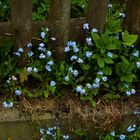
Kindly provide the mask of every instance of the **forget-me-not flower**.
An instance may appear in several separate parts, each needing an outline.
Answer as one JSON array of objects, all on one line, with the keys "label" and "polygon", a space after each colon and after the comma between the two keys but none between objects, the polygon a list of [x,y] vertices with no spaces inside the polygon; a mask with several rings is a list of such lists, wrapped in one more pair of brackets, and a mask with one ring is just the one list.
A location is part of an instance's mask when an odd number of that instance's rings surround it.
[{"label": "forget-me-not flower", "polygon": [[64,52],[69,52],[70,50],[70,46],[69,48],[68,46],[64,48]]},{"label": "forget-me-not flower", "polygon": [[78,58],[77,62],[80,64],[84,62],[81,58]]},{"label": "forget-me-not flower", "polygon": [[108,57],[113,58],[113,53],[109,52],[107,54]]},{"label": "forget-me-not flower", "polygon": [[89,58],[92,56],[92,52],[88,51],[86,51],[85,54],[86,57]]},{"label": "forget-me-not flower", "polygon": [[32,43],[28,43],[27,46],[29,48],[31,48],[33,46]]},{"label": "forget-me-not flower", "polygon": [[34,53],[31,51],[29,53],[28,51],[28,56],[31,57],[32,57]]},{"label": "forget-me-not flower", "polygon": [[79,73],[78,70],[74,70],[73,73],[74,76],[77,77]]},{"label": "forget-me-not flower", "polygon": [[32,67],[28,67],[27,70],[29,73],[32,71]]},{"label": "forget-me-not flower", "polygon": [[51,81],[50,83],[50,87],[51,85],[52,87],[56,85],[56,82],[55,81]]},{"label": "forget-me-not flower", "polygon": [[123,134],[122,134],[119,136],[120,140],[123,140],[127,137]]},{"label": "forget-me-not flower", "polygon": [[140,62],[136,62],[137,69],[138,68],[140,68]]},{"label": "forget-me-not flower", "polygon": [[114,136],[116,135],[114,131],[112,133],[111,131],[111,136],[115,137]]},{"label": "forget-me-not flower", "polygon": [[119,13],[119,16],[125,18],[126,17],[125,13]]},{"label": "forget-me-not flower", "polygon": [[42,53],[39,55],[40,60],[41,59],[47,58],[46,57],[46,55]]},{"label": "forget-me-not flower", "polygon": [[94,28],[90,31],[96,33],[99,31],[95,28]]},{"label": "forget-me-not flower", "polygon": [[139,51],[137,49],[136,51],[132,53],[132,56],[139,57]]},{"label": "forget-me-not flower", "polygon": [[77,57],[78,56],[74,55],[72,56],[71,56],[70,60],[72,61],[77,59]]},{"label": "forget-me-not flower", "polygon": [[64,77],[65,81],[69,81],[69,76],[66,76]]},{"label": "forget-me-not flower", "polygon": [[51,72],[52,71],[50,65],[46,65],[46,67],[45,67],[48,72]]},{"label": "forget-me-not flower", "polygon": [[76,88],[77,93],[78,92],[81,92],[83,89],[84,88],[80,85],[79,84]]},{"label": "forget-me-not flower", "polygon": [[22,90],[15,90],[15,94],[18,96],[20,96],[22,92],[20,91]]},{"label": "forget-me-not flower", "polygon": [[37,73],[38,71],[39,70],[35,67],[34,66],[33,71]]},{"label": "forget-me-not flower", "polygon": [[88,89],[92,89],[92,85],[89,83],[87,83],[87,87]]},{"label": "forget-me-not flower", "polygon": [[84,25],[83,23],[83,29],[85,30],[89,30],[89,23],[85,23]]},{"label": "forget-me-not flower", "polygon": [[109,79],[105,76],[101,78],[103,79],[102,80],[105,82]]},{"label": "forget-me-not flower", "polygon": [[93,38],[90,37],[86,38],[86,41],[89,46],[94,45],[92,43],[92,39]]},{"label": "forget-me-not flower", "polygon": [[47,51],[47,56],[50,57],[51,57],[52,53],[51,51]]},{"label": "forget-me-not flower", "polygon": [[45,32],[41,32],[40,35],[42,39],[44,39],[46,35],[46,33]]},{"label": "forget-me-not flower", "polygon": [[24,49],[23,48],[19,48],[18,51],[18,52],[23,53],[24,51]]},{"label": "forget-me-not flower", "polygon": [[52,62],[54,61],[50,61],[46,64],[51,65],[55,64]]}]

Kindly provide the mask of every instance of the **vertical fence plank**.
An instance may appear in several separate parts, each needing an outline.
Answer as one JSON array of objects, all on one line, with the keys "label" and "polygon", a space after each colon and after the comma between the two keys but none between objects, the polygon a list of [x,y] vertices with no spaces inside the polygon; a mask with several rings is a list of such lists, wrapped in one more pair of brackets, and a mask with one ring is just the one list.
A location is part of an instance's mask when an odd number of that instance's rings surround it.
[{"label": "vertical fence plank", "polygon": [[140,35],[140,0],[135,0],[131,1],[133,0],[128,0],[127,3],[127,7],[125,23],[125,28],[127,28],[127,30],[131,33],[136,33]]},{"label": "vertical fence plank", "polygon": [[[32,21],[32,0],[12,0],[11,3],[11,18],[12,26],[14,41],[14,50],[17,50],[17,48],[24,47],[31,41],[31,37]],[[20,61],[20,65],[25,65],[26,59],[26,58],[27,57],[23,56]],[[27,52],[27,49],[24,50]]]},{"label": "vertical fence plank", "polygon": [[88,0],[88,8],[87,17],[87,21],[90,25],[91,28],[93,28],[93,27],[98,29],[99,33],[100,32],[103,30],[105,22],[106,17],[108,10],[108,6],[109,0]]},{"label": "vertical fence plank", "polygon": [[52,46],[56,51],[56,57],[58,61],[61,59],[63,59],[65,55],[64,50],[64,48],[68,39],[69,34],[70,20],[70,12],[71,4],[71,0],[51,0],[51,6],[50,15],[50,19],[49,23],[51,31],[51,35],[54,37],[56,37],[56,42],[52,44]]}]

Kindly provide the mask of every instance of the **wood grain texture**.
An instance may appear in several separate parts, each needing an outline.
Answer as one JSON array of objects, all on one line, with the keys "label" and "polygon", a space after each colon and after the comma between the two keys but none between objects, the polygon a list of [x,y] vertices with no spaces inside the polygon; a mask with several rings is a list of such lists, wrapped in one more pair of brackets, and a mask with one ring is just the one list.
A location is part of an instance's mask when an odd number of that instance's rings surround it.
[{"label": "wood grain texture", "polygon": [[100,33],[102,30],[103,30],[107,14],[108,10],[108,6],[109,0],[88,0],[88,8],[87,17],[87,21],[90,25],[90,28],[97,28]]},{"label": "wood grain texture", "polygon": [[[16,50],[21,47],[22,48],[24,48],[30,41],[31,43],[31,39],[32,23],[32,0],[12,0],[11,3],[11,20],[12,28],[12,32],[14,39],[14,50]],[[24,65],[26,60],[25,56],[23,57],[22,57],[20,61],[22,63],[19,65]],[[27,49],[24,50],[27,51]]]},{"label": "wood grain texture", "polygon": [[70,14],[71,4],[71,0],[51,0],[51,6],[50,15],[49,24],[51,32],[51,35],[56,38],[56,42],[53,43],[52,46],[56,50],[57,54],[56,54],[60,59],[64,58],[65,54],[64,52],[64,48],[68,40],[70,24]]}]

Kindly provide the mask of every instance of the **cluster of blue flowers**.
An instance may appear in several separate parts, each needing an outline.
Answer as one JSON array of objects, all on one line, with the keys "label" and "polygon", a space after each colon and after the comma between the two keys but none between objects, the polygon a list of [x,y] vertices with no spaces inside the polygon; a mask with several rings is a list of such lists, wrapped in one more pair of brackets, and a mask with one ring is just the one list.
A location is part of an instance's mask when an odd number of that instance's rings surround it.
[{"label": "cluster of blue flowers", "polygon": [[28,73],[31,73],[32,71],[37,73],[38,71],[39,70],[35,67],[28,67],[27,69]]},{"label": "cluster of blue flowers", "polygon": [[24,49],[23,48],[19,48],[16,52],[12,53],[19,57],[21,56],[24,51]]},{"label": "cluster of blue flowers", "polygon": [[9,101],[9,102],[4,101],[3,103],[3,107],[6,108],[12,108],[13,106],[13,102]]},{"label": "cluster of blue flowers", "polygon": [[[40,133],[41,137],[40,140],[46,140],[46,138],[53,138],[55,140],[57,139],[57,130],[61,128],[55,126],[53,127],[48,128],[45,130],[44,128],[40,128]],[[69,138],[69,135],[63,135],[61,136],[60,136],[62,140],[69,140],[70,136]]]},{"label": "cluster of blue flowers", "polygon": [[[139,129],[140,129],[140,127],[137,127],[135,124],[133,125],[128,126],[127,131],[129,133],[133,132]],[[119,137],[120,140],[126,140],[127,136],[128,135],[122,134],[120,134]],[[118,136],[115,131],[113,131],[109,134],[113,137],[118,137]]]}]

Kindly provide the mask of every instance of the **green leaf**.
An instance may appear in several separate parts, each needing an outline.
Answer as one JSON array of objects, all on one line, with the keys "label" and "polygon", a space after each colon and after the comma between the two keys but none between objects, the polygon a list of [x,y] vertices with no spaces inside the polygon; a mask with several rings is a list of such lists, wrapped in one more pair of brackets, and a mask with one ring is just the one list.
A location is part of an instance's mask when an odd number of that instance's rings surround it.
[{"label": "green leaf", "polygon": [[111,75],[112,73],[112,69],[106,66],[106,68],[105,66],[102,70],[104,74],[105,73],[107,75]]},{"label": "green leaf", "polygon": [[107,49],[111,50],[115,50],[116,48],[117,47],[113,44],[109,44],[107,47]]},{"label": "green leaf", "polygon": [[136,41],[138,37],[138,35],[129,35],[128,31],[125,31],[122,36],[124,42],[122,44],[129,46],[133,45]]},{"label": "green leaf", "polygon": [[97,33],[93,33],[92,31],[91,35],[97,47],[100,48],[101,46],[101,41],[100,37]]},{"label": "green leaf", "polygon": [[32,72],[31,75],[41,81],[43,81],[43,79],[38,73]]},{"label": "green leaf", "polygon": [[48,90],[44,90],[43,94],[44,93],[45,98],[48,98],[49,95]]},{"label": "green leaf", "polygon": [[130,75],[126,75],[121,77],[121,81],[132,82],[133,82],[133,78],[137,77],[133,74],[128,74]]},{"label": "green leaf", "polygon": [[98,66],[101,68],[103,68],[105,64],[104,61],[104,59],[103,58],[99,56],[97,60]]},{"label": "green leaf", "polygon": [[92,57],[93,59],[97,59],[99,55],[97,54],[93,54]]},{"label": "green leaf", "polygon": [[113,60],[109,57],[105,57],[104,59],[105,63],[109,64],[113,64],[114,63]]},{"label": "green leaf", "polygon": [[109,100],[120,99],[121,96],[118,94],[107,94],[103,97],[105,100]]},{"label": "green leaf", "polygon": [[127,60],[128,59],[123,56],[120,56],[122,60],[125,64],[129,64],[129,61]]}]

